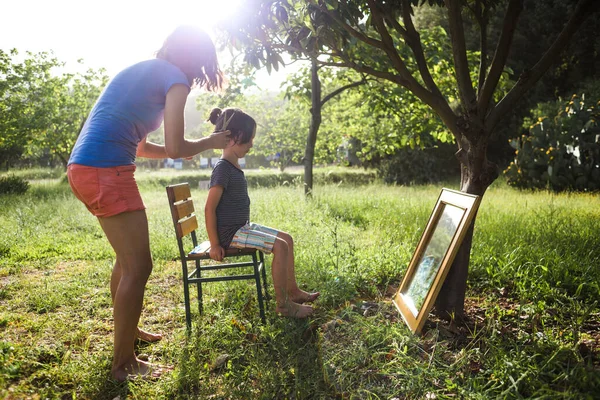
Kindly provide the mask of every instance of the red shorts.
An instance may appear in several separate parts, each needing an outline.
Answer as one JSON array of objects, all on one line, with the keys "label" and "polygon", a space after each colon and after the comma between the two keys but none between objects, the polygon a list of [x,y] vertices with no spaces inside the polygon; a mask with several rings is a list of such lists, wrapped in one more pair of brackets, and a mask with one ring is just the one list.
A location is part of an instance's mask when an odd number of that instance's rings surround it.
[{"label": "red shorts", "polygon": [[134,177],[136,166],[132,165],[104,168],[91,167],[75,164],[70,164],[67,169],[67,177],[72,190],[76,197],[81,200],[92,214],[98,217],[110,217],[121,213],[146,209]]}]

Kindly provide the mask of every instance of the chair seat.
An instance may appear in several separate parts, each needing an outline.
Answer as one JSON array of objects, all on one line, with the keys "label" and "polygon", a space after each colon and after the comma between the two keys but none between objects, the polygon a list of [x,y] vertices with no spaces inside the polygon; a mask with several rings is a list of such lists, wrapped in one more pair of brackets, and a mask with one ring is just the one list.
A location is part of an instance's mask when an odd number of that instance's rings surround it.
[{"label": "chair seat", "polygon": [[[198,259],[202,260],[206,259],[210,259],[210,254],[209,254],[211,246],[209,241],[204,241],[188,253],[188,258],[193,259]],[[230,248],[225,250],[225,257],[237,256],[246,255],[253,255],[256,251],[255,249],[247,248],[242,249],[234,248]]]}]

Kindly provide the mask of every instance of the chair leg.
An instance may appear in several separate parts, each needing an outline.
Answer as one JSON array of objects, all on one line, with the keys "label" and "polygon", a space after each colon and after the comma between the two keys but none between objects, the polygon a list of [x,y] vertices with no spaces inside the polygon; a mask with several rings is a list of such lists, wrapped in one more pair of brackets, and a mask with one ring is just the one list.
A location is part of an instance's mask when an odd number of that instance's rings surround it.
[{"label": "chair leg", "polygon": [[259,264],[257,258],[257,252],[254,252],[252,255],[254,271],[256,285],[258,300],[260,315],[263,324],[266,323],[265,310],[264,312],[263,296],[261,287],[260,276]]},{"label": "chair leg", "polygon": [[270,296],[268,290],[268,286],[266,272],[266,265],[264,257],[264,253],[260,250],[259,253],[260,262],[262,266],[262,272],[264,289],[265,297],[266,300],[270,300]]},{"label": "chair leg", "polygon": [[187,263],[184,259],[182,262],[183,277],[184,295],[184,304],[186,316],[186,324],[189,333],[191,330],[191,320],[190,299],[189,292],[187,267]]},{"label": "chair leg", "polygon": [[[199,314],[202,314],[203,312],[202,290],[202,286],[200,281],[197,282],[197,286],[198,306]],[[201,277],[201,265],[200,260],[195,260],[196,268],[196,276],[199,280]]]}]

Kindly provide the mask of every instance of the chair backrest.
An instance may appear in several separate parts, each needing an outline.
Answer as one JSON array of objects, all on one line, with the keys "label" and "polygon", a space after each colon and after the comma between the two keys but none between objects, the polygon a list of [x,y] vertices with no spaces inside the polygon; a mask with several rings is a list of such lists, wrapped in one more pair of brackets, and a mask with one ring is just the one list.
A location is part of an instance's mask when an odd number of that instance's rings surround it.
[{"label": "chair backrest", "polygon": [[172,217],[178,241],[182,238],[191,233],[195,247],[197,243],[195,231],[198,227],[198,223],[191,195],[190,186],[187,182],[181,184],[171,185],[166,188]]}]

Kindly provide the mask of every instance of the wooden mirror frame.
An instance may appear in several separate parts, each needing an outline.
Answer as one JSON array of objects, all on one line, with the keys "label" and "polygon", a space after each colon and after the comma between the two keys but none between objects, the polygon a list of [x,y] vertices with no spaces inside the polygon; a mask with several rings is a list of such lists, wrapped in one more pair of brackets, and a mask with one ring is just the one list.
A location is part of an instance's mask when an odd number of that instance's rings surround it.
[{"label": "wooden mirror frame", "polygon": [[[469,194],[449,189],[443,187],[424,231],[413,255],[407,270],[393,301],[405,321],[413,333],[418,334],[421,330],[433,306],[462,241],[475,215],[480,202],[479,196]],[[453,224],[440,227],[441,218]],[[427,278],[418,283],[414,278],[418,276]],[[439,242],[432,245],[433,237]],[[411,288],[415,281],[415,289]]]}]

